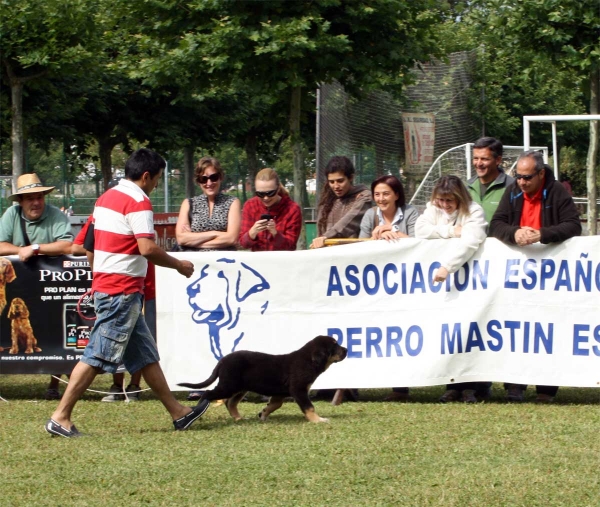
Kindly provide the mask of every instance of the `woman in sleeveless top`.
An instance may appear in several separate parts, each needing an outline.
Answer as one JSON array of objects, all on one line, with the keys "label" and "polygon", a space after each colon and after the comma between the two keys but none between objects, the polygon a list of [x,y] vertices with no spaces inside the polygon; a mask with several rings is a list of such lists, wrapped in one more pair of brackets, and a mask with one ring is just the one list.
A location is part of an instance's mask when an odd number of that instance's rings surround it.
[{"label": "woman in sleeveless top", "polygon": [[[195,170],[195,180],[202,190],[202,195],[187,199],[182,202],[176,228],[176,237],[179,245],[186,251],[198,251],[235,250],[238,240],[241,216],[241,207],[239,199],[221,193],[221,184],[224,178],[224,173],[217,158],[203,157],[198,163]],[[190,391],[187,400],[198,400],[202,396],[202,391]]]},{"label": "woman in sleeveless top", "polygon": [[235,197],[226,195],[221,193],[221,184],[224,178],[224,173],[217,159],[210,157],[203,157],[198,163],[195,170],[195,180],[202,190],[203,194],[183,201],[176,226],[176,236],[178,244],[185,250],[199,251],[236,250],[240,226],[241,208],[240,201]]}]

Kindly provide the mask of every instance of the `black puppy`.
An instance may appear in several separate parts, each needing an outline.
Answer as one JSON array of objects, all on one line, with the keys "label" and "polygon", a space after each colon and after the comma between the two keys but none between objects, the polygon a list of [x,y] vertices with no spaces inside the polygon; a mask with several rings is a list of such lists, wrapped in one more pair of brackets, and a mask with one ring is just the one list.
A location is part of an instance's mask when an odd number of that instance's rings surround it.
[{"label": "black puppy", "polygon": [[327,422],[327,419],[319,417],[316,413],[308,395],[311,386],[318,376],[322,373],[333,363],[341,361],[346,357],[347,349],[337,344],[336,340],[328,336],[318,336],[290,354],[277,355],[248,351],[237,351],[227,355],[219,361],[209,378],[199,384],[180,383],[179,386],[199,389],[210,385],[219,378],[218,385],[212,390],[206,391],[201,398],[210,400],[227,399],[226,406],[231,416],[236,420],[242,419],[236,407],[248,391],[271,397],[268,404],[258,415],[265,422],[269,415],[282,406],[285,397],[292,396],[309,422]]}]

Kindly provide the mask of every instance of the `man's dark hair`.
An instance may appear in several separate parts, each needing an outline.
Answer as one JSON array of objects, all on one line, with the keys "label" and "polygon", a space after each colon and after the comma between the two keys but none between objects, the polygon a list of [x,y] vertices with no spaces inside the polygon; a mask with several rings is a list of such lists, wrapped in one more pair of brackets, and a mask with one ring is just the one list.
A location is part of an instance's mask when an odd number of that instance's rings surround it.
[{"label": "man's dark hair", "polygon": [[502,157],[503,153],[503,146],[502,142],[492,137],[482,137],[475,142],[472,149],[481,149],[488,148],[493,153],[495,157]]},{"label": "man's dark hair", "polygon": [[517,165],[520,160],[527,158],[532,158],[535,162],[535,169],[538,174],[540,172],[547,167],[544,161],[542,152],[535,150],[530,150],[520,154],[517,160]]},{"label": "man's dark hair", "polygon": [[155,177],[162,170],[166,167],[166,163],[164,159],[155,152],[146,148],[141,148],[133,153],[126,162],[125,167],[125,177],[132,181],[136,181],[140,180],[145,172],[149,172],[151,177]]}]

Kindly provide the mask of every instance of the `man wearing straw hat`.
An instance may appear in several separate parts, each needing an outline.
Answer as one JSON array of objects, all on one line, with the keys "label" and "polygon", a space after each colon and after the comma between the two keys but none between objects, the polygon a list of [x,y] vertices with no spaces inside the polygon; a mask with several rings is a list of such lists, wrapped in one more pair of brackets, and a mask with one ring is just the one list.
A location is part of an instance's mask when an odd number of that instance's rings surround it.
[{"label": "man wearing straw hat", "polygon": [[20,260],[24,262],[39,254],[50,255],[57,255],[70,254],[73,237],[68,217],[56,207],[45,203],[45,196],[53,191],[55,187],[45,187],[35,173],[21,175],[17,181],[17,191],[8,197],[11,201],[16,201],[19,206],[12,206],[7,209],[0,220],[0,255],[18,255]]},{"label": "man wearing straw hat", "polygon": [[[19,204],[7,209],[0,219],[0,256],[17,255],[23,263],[40,254],[52,256],[70,254],[73,238],[71,227],[68,217],[56,207],[45,203],[45,196],[53,191],[55,187],[45,187],[35,173],[21,175],[17,180],[17,191],[7,198]],[[60,374],[52,377],[45,395],[46,399],[60,399],[58,388]]]}]

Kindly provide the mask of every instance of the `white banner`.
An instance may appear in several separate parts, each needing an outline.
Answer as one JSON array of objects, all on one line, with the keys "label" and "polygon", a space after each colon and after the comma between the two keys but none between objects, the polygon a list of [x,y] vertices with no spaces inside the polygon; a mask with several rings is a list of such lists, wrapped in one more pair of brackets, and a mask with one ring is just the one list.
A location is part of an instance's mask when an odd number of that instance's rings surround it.
[{"label": "white banner", "polygon": [[253,350],[276,354],[292,352],[317,335],[329,334],[348,349],[348,357],[322,374],[313,388],[369,388],[435,385],[468,381],[503,381],[515,383],[590,387],[600,385],[600,237],[578,237],[557,245],[534,245],[523,248],[509,247],[494,239],[488,239],[472,259],[443,284],[431,283],[431,274],[439,265],[436,260],[441,249],[452,248],[454,240],[428,240],[404,239],[394,243],[375,241],[298,252],[215,252],[174,254],[194,262],[195,272],[189,280],[169,269],[157,268],[158,343],[162,367],[172,390],[180,382],[199,382],[207,379],[219,358],[234,350]]}]

